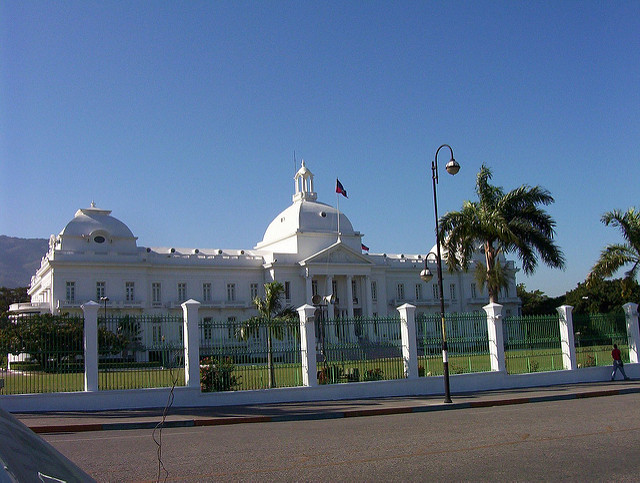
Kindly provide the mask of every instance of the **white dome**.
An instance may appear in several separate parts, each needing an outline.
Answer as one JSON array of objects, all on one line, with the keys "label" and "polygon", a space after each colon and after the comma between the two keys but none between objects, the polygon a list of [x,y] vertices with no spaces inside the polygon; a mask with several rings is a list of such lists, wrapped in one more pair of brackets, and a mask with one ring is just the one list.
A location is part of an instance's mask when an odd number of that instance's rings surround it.
[{"label": "white dome", "polygon": [[[323,203],[310,201],[300,201],[293,204],[279,214],[270,224],[265,232],[262,242],[262,244],[266,244],[278,241],[288,236],[298,233],[321,233],[326,234],[333,233],[337,234],[338,228],[338,213],[336,209]],[[340,213],[340,233],[343,235],[356,235],[351,223],[344,213]]]},{"label": "white dome", "polygon": [[104,247],[115,247],[120,251],[137,250],[136,238],[128,227],[124,223],[110,215],[111,211],[99,209],[92,203],[91,208],[80,209],[76,212],[74,217],[59,234],[62,244],[61,249],[68,250],[86,249],[87,244],[95,245],[96,249]]}]

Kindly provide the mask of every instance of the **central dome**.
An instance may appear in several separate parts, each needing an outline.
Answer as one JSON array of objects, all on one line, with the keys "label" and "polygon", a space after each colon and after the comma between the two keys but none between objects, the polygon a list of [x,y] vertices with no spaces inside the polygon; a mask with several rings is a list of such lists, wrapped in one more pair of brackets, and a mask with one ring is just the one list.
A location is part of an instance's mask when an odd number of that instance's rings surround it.
[{"label": "central dome", "polygon": [[[269,225],[263,237],[262,244],[269,244],[298,233],[318,233],[325,234],[338,233],[338,210],[324,203],[301,200],[293,204],[279,214]],[[341,235],[356,235],[350,221],[344,213],[339,213],[339,230]]]}]

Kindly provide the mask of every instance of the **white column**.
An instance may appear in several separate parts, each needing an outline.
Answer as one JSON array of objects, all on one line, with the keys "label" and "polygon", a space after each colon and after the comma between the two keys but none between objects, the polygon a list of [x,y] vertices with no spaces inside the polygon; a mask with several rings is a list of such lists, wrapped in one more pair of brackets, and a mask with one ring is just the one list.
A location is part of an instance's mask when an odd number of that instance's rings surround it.
[{"label": "white column", "polygon": [[100,305],[92,300],[80,306],[84,315],[84,334],[83,338],[84,352],[84,391],[98,391],[98,337],[97,316]]},{"label": "white column", "polygon": [[[332,288],[333,277],[328,275],[327,274],[326,283],[326,295],[329,296],[333,294],[333,286]],[[329,302],[327,305],[327,319],[332,321],[335,317],[334,306],[334,304]]]},{"label": "white column", "polygon": [[628,303],[623,306],[626,316],[626,320],[628,341],[630,362],[632,363],[636,363],[640,362],[640,357],[639,353],[640,349],[640,339],[638,315],[638,304],[632,303]]},{"label": "white column", "polygon": [[312,387],[318,385],[317,376],[316,345],[315,324],[314,313],[316,308],[311,305],[305,304],[297,309],[300,321],[301,355],[303,386]]},{"label": "white column", "polygon": [[352,286],[352,281],[353,279],[351,275],[347,275],[346,280],[347,288],[346,286],[347,302],[347,310],[348,314],[347,315],[349,319],[353,319],[354,315],[353,293]]},{"label": "white column", "polygon": [[306,293],[305,296],[305,300],[307,304],[311,304],[312,300],[313,293],[312,286],[312,277],[307,270],[305,281],[305,289]]},{"label": "white column", "polygon": [[566,370],[573,370],[577,369],[574,330],[572,316],[572,311],[573,307],[569,305],[563,305],[556,309],[559,315],[560,336],[561,340],[561,346],[563,361],[563,368]]},{"label": "white column", "polygon": [[365,289],[366,311],[366,316],[370,319],[373,315],[373,305],[371,285],[371,277],[366,275],[365,280]]},{"label": "white column", "polygon": [[487,315],[487,321],[491,370],[493,371],[506,372],[506,367],[504,347],[504,341],[502,317],[501,313],[503,306],[495,303],[491,303],[483,307]]},{"label": "white column", "polygon": [[403,359],[405,377],[409,379],[414,379],[418,378],[417,340],[416,338],[415,315],[416,306],[406,303],[396,309],[400,312],[401,326],[402,355]]},{"label": "white column", "polygon": [[183,333],[184,349],[185,371],[185,384],[187,387],[200,388],[200,374],[199,347],[200,343],[199,336],[198,317],[200,302],[191,299],[181,304],[183,311]]}]

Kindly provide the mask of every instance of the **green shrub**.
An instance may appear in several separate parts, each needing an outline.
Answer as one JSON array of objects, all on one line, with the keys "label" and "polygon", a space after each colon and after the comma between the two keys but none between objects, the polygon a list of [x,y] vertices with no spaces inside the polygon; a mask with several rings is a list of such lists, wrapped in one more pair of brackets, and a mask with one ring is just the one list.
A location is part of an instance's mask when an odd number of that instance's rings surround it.
[{"label": "green shrub", "polygon": [[371,369],[367,370],[364,376],[363,380],[366,381],[375,381],[382,380],[384,377],[383,371],[379,368],[374,368],[376,369]]},{"label": "green shrub", "polygon": [[234,374],[235,365],[230,357],[220,360],[213,358],[206,358],[201,361],[200,370],[201,392],[225,391],[231,391],[237,389],[240,384],[240,377]]}]

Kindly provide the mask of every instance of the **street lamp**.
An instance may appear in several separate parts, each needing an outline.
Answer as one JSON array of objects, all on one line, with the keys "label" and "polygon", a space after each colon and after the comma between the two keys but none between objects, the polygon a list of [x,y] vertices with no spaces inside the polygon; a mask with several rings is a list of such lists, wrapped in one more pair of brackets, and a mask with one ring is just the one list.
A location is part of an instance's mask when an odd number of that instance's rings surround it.
[{"label": "street lamp", "polygon": [[107,303],[109,300],[109,298],[105,296],[101,296],[103,297],[100,297],[100,301],[104,303],[104,316],[105,322],[106,324],[107,314]]},{"label": "street lamp", "polygon": [[[449,380],[448,353],[446,333],[442,269],[437,202],[437,193],[436,186],[438,182],[437,159],[439,151],[444,147],[448,148],[451,154],[451,159],[446,165],[445,169],[449,174],[453,175],[457,174],[460,169],[460,165],[455,161],[452,148],[446,144],[442,144],[436,151],[434,159],[431,166],[432,172],[435,219],[436,243],[436,258],[438,278],[438,288],[440,303],[441,326],[442,336],[443,372],[444,377],[445,403],[451,403],[450,387]],[[420,275],[421,279],[426,282],[430,281],[434,277],[427,265],[428,254],[425,258],[425,268]]]}]

